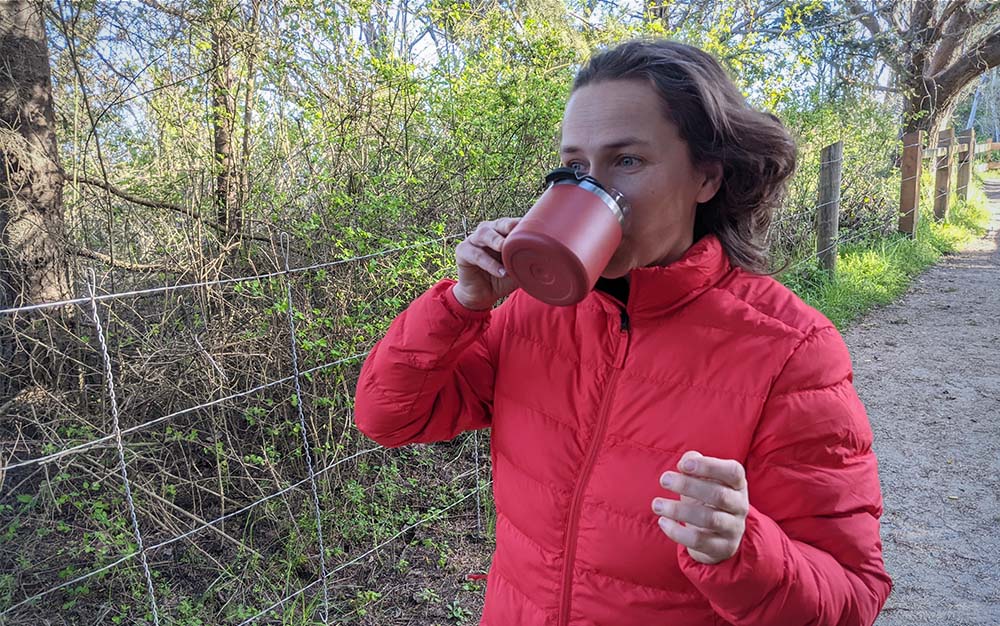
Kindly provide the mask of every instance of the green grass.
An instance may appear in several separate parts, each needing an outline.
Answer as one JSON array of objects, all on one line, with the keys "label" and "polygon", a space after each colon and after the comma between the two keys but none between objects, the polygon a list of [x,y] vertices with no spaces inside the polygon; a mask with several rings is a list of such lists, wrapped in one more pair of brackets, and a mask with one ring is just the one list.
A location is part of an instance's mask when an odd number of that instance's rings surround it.
[{"label": "green grass", "polygon": [[839,251],[836,276],[832,278],[817,266],[809,265],[778,277],[808,303],[821,311],[840,329],[873,307],[889,303],[904,293],[914,277],[939,260],[942,255],[958,251],[970,240],[986,233],[989,216],[981,179],[979,175],[970,187],[969,201],[953,202],[948,221],[936,224],[931,213],[922,209],[916,239],[911,239],[903,235],[894,235],[886,239],[845,246]]}]

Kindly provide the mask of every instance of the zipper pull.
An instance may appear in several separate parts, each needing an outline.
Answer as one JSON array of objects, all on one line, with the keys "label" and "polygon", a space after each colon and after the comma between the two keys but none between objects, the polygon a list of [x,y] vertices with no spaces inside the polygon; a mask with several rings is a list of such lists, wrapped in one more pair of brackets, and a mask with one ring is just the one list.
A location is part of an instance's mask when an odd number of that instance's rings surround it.
[{"label": "zipper pull", "polygon": [[631,337],[630,328],[630,319],[625,308],[620,308],[620,333],[614,361],[614,367],[621,369],[624,365],[629,347]]}]

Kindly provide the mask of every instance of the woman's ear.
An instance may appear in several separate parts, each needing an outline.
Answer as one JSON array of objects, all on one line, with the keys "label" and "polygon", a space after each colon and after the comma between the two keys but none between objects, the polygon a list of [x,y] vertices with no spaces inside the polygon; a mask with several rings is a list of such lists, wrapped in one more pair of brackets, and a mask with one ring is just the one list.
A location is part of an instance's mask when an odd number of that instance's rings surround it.
[{"label": "woman's ear", "polygon": [[719,162],[712,162],[702,167],[702,172],[705,177],[696,199],[698,203],[705,203],[712,199],[716,194],[721,186],[722,176],[722,164]]}]

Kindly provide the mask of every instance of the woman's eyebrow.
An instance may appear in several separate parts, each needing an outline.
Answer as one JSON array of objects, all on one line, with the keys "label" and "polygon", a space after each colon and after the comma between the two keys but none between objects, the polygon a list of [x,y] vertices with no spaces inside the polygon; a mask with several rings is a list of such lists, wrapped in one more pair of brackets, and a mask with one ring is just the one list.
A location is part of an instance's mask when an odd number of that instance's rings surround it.
[{"label": "woman's eyebrow", "polygon": [[[599,148],[599,151],[608,151],[630,146],[640,145],[644,146],[649,145],[648,141],[635,137],[626,137],[604,145]],[[560,152],[565,154],[582,152],[582,149],[576,146],[569,145],[560,147]]]}]

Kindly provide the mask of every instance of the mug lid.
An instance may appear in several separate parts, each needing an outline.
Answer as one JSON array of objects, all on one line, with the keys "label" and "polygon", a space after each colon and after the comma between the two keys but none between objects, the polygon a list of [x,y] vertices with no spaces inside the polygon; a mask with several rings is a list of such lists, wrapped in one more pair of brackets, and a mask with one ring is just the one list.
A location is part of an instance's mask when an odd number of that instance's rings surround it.
[{"label": "mug lid", "polygon": [[614,189],[605,187],[593,177],[585,174],[581,175],[579,171],[569,167],[561,167],[553,170],[546,175],[545,180],[548,187],[559,184],[574,184],[591,192],[598,196],[617,218],[620,224],[624,224],[629,208],[624,196]]}]

